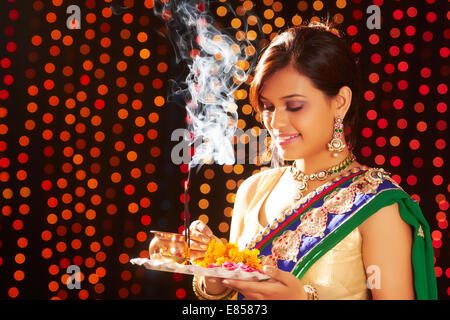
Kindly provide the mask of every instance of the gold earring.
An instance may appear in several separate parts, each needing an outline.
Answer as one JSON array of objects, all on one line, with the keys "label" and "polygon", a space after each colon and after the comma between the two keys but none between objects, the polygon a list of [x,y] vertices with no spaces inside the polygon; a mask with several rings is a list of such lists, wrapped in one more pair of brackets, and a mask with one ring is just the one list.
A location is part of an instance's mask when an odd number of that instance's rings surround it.
[{"label": "gold earring", "polygon": [[341,119],[338,115],[335,120],[334,127],[333,136],[332,140],[328,143],[328,151],[333,152],[332,157],[337,157],[339,152],[342,152],[346,146],[345,142],[341,139],[343,135],[343,119]]},{"label": "gold earring", "polygon": [[269,144],[267,148],[263,153],[262,156],[262,160],[265,162],[267,162],[271,160],[272,156],[273,141],[271,137],[270,140]]}]

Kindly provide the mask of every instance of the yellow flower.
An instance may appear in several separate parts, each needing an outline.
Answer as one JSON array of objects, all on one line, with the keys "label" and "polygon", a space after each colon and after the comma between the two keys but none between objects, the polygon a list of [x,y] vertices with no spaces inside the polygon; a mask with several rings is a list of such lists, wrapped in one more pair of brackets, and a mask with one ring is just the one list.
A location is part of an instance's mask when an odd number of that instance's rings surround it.
[{"label": "yellow flower", "polygon": [[261,269],[260,259],[258,257],[260,251],[256,249],[251,250],[247,249],[240,251],[238,245],[234,243],[224,243],[220,241],[214,239],[209,242],[207,250],[204,258],[194,261],[194,263],[203,267],[206,267],[212,264],[215,264],[220,266],[227,261],[233,263],[239,263],[241,262],[249,266],[259,270]]}]

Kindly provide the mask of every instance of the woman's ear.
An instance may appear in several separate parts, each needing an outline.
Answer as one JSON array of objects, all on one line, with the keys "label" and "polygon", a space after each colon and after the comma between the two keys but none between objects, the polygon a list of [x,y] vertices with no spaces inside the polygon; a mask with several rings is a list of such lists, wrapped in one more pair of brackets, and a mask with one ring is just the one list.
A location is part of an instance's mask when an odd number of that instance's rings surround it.
[{"label": "woman's ear", "polygon": [[352,96],[352,91],[348,86],[345,86],[341,87],[338,93],[335,97],[334,102],[335,111],[335,115],[340,115],[342,119],[343,118],[344,118],[351,104]]}]

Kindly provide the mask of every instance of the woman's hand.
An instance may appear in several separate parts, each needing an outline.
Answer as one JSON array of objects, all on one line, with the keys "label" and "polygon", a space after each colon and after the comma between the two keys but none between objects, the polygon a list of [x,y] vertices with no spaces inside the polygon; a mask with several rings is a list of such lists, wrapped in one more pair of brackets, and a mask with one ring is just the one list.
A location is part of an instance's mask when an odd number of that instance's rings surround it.
[{"label": "woman's hand", "polygon": [[226,279],[221,282],[226,286],[230,287],[244,295],[246,299],[255,300],[307,300],[307,294],[303,287],[299,279],[289,272],[285,272],[274,267],[268,266],[264,266],[263,270],[265,274],[269,275],[271,278],[265,281],[252,281],[242,280]]},{"label": "woman's hand", "polygon": [[200,220],[196,220],[192,222],[189,228],[190,232],[190,240],[191,238],[190,247],[190,256],[192,260],[195,260],[204,257],[209,243],[213,239],[219,239],[214,236],[210,228]]},{"label": "woman's hand", "polygon": [[[195,220],[197,221],[192,222],[189,229],[191,238],[191,248],[190,255],[193,260],[199,259],[204,257],[210,241],[213,239],[221,241],[218,237],[214,236],[214,235],[210,228],[200,220]],[[226,288],[221,282],[221,278],[211,277],[203,277],[204,286],[208,294],[219,294],[226,290]]]}]

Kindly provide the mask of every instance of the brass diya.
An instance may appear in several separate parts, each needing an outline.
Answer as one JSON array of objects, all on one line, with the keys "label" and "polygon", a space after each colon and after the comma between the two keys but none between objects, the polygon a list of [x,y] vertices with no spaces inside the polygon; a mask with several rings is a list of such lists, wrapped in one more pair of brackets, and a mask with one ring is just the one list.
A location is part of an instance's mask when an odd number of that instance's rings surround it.
[{"label": "brass diya", "polygon": [[189,264],[189,249],[184,235],[177,233],[173,233],[161,231],[156,231],[152,230],[154,231],[150,231],[154,236],[149,245],[149,255],[151,260],[158,260],[164,262],[175,262],[185,264]]}]

